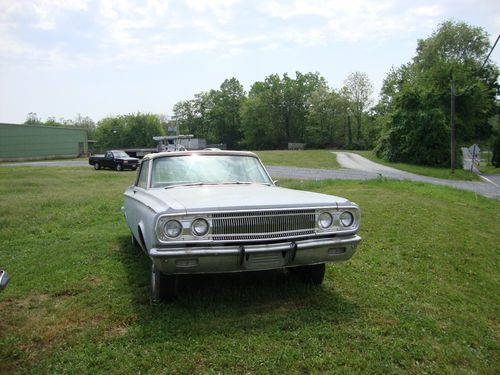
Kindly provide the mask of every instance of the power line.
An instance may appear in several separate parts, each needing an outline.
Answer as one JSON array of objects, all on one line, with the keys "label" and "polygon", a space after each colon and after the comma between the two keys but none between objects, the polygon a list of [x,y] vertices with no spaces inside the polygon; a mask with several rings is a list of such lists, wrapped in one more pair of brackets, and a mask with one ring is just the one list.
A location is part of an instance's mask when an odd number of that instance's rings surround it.
[{"label": "power line", "polygon": [[500,38],[500,33],[497,37],[497,38],[488,55],[482,65],[480,69],[481,71],[487,62],[491,54],[495,48]]}]

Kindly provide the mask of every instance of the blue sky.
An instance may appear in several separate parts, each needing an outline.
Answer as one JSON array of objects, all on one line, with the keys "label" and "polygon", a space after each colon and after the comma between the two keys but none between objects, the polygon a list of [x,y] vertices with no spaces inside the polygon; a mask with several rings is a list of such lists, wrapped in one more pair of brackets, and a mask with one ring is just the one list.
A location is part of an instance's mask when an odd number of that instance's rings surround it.
[{"label": "blue sky", "polygon": [[[224,79],[236,76],[248,91],[252,83],[274,73],[320,72],[333,88],[340,88],[349,72],[360,71],[368,74],[374,85],[377,96],[383,79],[391,67],[406,63],[414,56],[417,39],[427,38],[444,20],[453,19],[483,27],[490,35],[492,43],[500,31],[500,0],[375,1],[363,0],[289,0],[246,1],[232,0],[139,1],[129,0],[0,0],[0,122],[22,123],[29,112],[35,112],[44,120],[49,116],[71,119],[79,113],[97,121],[106,116],[139,112],[148,112],[171,115],[173,105],[178,101],[192,98],[195,93],[218,88]],[[500,64],[500,45],[490,58]]]}]

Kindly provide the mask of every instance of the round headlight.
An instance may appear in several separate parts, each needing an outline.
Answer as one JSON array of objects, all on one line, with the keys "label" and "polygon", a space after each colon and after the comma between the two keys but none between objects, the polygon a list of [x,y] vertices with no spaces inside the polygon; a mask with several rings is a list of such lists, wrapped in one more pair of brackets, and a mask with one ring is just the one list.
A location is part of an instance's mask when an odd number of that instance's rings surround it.
[{"label": "round headlight", "polygon": [[354,220],[354,218],[351,212],[347,211],[344,211],[340,216],[340,223],[345,227],[349,227],[353,224]]},{"label": "round headlight", "polygon": [[165,223],[164,228],[164,232],[167,237],[171,238],[175,238],[179,236],[181,234],[182,230],[182,226],[180,222],[176,220],[170,220]]},{"label": "round headlight", "polygon": [[328,228],[332,225],[333,221],[333,219],[330,213],[326,212],[324,212],[319,215],[318,222],[320,228],[324,229]]},{"label": "round headlight", "polygon": [[202,236],[206,235],[209,229],[209,225],[207,221],[205,219],[199,218],[192,223],[191,229],[194,235],[198,236]]}]

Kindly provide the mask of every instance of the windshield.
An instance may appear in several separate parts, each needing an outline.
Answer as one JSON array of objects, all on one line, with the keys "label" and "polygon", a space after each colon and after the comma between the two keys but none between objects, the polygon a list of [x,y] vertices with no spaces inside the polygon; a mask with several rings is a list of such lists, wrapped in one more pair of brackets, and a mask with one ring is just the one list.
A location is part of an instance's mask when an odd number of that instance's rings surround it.
[{"label": "windshield", "polygon": [[266,172],[257,158],[248,156],[228,155],[190,155],[186,156],[165,157],[154,159],[151,181],[151,187],[170,187],[178,185],[205,184],[242,183],[251,183],[272,184]]},{"label": "windshield", "polygon": [[113,154],[115,158],[129,158],[130,156],[126,153],[123,151],[113,151]]}]

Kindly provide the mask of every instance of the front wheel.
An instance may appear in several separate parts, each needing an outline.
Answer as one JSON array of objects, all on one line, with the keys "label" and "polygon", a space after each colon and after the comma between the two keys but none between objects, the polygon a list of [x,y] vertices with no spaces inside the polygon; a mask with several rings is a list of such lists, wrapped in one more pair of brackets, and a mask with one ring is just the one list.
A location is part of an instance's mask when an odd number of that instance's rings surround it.
[{"label": "front wheel", "polygon": [[122,165],[120,164],[116,164],[116,171],[122,171],[123,169]]},{"label": "front wheel", "polygon": [[101,168],[100,163],[96,162],[94,164],[94,168],[95,170],[99,170]]},{"label": "front wheel", "polygon": [[164,300],[170,301],[175,299],[178,294],[178,279],[176,275],[166,275],[161,273],[152,262],[151,268],[150,283],[150,291],[151,303],[154,304]]},{"label": "front wheel", "polygon": [[294,267],[289,269],[292,274],[297,276],[301,282],[317,285],[321,285],[324,280],[325,270],[326,268],[324,263],[319,264],[309,265],[304,266]]}]

